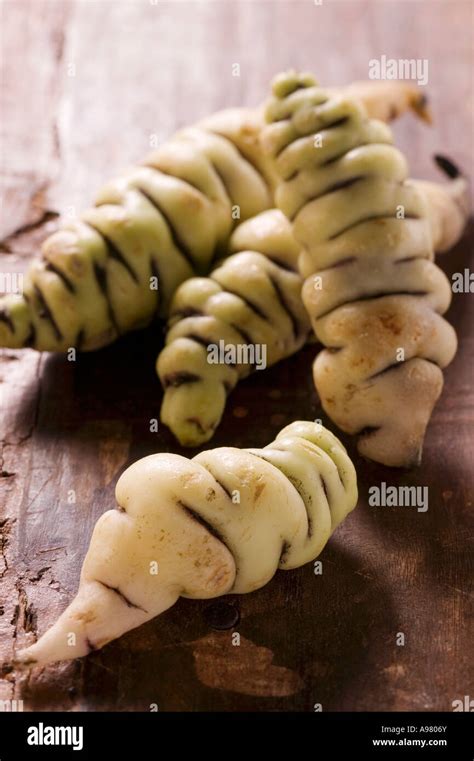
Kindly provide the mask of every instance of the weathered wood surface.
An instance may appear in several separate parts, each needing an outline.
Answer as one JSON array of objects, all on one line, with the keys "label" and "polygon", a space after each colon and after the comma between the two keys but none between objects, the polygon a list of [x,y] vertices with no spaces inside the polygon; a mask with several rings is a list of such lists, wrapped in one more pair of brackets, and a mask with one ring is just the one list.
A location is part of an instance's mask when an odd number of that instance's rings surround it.
[{"label": "weathered wood surface", "polygon": [[[446,388],[431,420],[422,467],[410,473],[392,471],[355,458],[360,480],[360,506],[340,529],[323,554],[323,575],[314,575],[312,566],[278,575],[264,590],[229,601],[240,611],[240,648],[231,645],[232,630],[216,631],[210,627],[209,602],[182,600],[169,612],[84,660],[0,681],[0,699],[23,698],[26,709],[148,710],[153,702],[162,710],[311,710],[316,702],[326,710],[451,710],[452,700],[473,692],[474,674],[471,654],[472,540],[473,298],[456,294],[448,316],[460,336],[459,352],[446,373]],[[1,271],[19,271],[54,224],[55,212],[70,213],[87,203],[104,180],[148,150],[152,134],[164,139],[175,129],[224,106],[258,103],[267,93],[270,76],[289,65],[313,70],[324,84],[366,78],[369,58],[380,56],[429,59],[429,90],[436,122],[432,130],[407,118],[395,129],[416,175],[435,176],[430,157],[435,151],[447,153],[472,174],[472,159],[470,2],[335,2],[193,2],[17,0],[2,3],[1,176],[2,180]],[[162,337],[157,327],[74,362],[29,351],[4,351],[1,359],[2,425],[1,437],[0,661],[45,630],[72,597],[94,522],[114,501],[114,485],[123,468],[139,457],[157,451],[180,451],[166,430],[149,433],[149,419],[159,415],[160,388],[152,365]],[[285,424],[295,418],[323,418],[309,373],[314,347],[307,347],[299,356],[242,383],[232,397],[214,445],[262,446]],[[368,487],[381,483],[429,486],[429,511],[367,506]],[[456,248],[441,261],[448,274],[466,268],[474,239],[473,225]],[[232,63],[240,63],[241,77],[232,77]],[[395,644],[398,632],[405,633],[405,647]]]}]

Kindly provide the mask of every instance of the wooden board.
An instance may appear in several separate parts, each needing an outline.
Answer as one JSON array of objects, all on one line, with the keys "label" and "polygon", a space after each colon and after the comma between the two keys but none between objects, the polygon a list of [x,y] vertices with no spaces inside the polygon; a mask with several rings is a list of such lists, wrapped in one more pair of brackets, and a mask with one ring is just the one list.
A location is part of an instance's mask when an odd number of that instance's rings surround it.
[{"label": "wooden board", "polygon": [[[155,702],[161,710],[313,710],[316,703],[326,710],[452,710],[452,701],[472,693],[472,544],[473,298],[456,294],[448,316],[460,338],[459,352],[445,375],[446,385],[429,427],[422,467],[410,472],[394,471],[357,458],[351,440],[346,440],[359,472],[360,504],[322,553],[323,575],[315,575],[312,564],[292,572],[279,572],[268,586],[248,596],[225,598],[223,608],[208,602],[182,600],[165,614],[85,659],[20,676],[10,673],[0,684],[0,699],[24,699],[25,709],[148,710]],[[436,124],[431,130],[407,117],[396,127],[397,139],[410,158],[414,175],[435,176],[430,156],[437,151],[446,153],[472,174],[472,126],[469,108],[472,86],[471,3],[458,0],[425,2],[351,1],[154,3],[147,1],[8,0],[1,3],[3,76],[1,94],[2,272],[19,272],[55,223],[56,212],[70,213],[87,203],[104,180],[148,151],[152,134],[164,139],[178,127],[225,106],[257,103],[267,95],[269,78],[280,69],[293,66],[315,71],[323,85],[367,78],[369,58],[381,56],[429,59],[429,90]],[[156,451],[181,451],[165,428],[150,434],[150,418],[158,418],[161,394],[153,363],[162,339],[158,326],[76,361],[24,351],[3,351],[0,368],[2,415],[0,479],[0,661],[49,627],[76,590],[81,563],[97,516],[114,504],[114,486],[122,470],[137,458]],[[296,418],[324,418],[310,377],[314,346],[278,366],[245,381],[234,392],[212,445],[261,446],[269,442],[282,426]],[[368,488],[381,483],[428,486],[429,510],[368,507]],[[448,274],[468,268],[474,237],[472,223],[461,242],[440,263]],[[240,63],[241,77],[232,77],[233,63]],[[240,646],[232,645],[232,632],[240,633]],[[212,628],[236,622],[233,630]],[[405,645],[396,645],[399,633],[405,634]]]}]

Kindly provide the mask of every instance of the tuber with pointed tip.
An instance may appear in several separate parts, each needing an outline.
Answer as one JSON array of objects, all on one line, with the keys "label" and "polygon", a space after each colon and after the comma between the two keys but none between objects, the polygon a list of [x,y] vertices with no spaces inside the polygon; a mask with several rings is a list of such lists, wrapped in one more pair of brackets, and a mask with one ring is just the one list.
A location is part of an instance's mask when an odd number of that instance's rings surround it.
[{"label": "tuber with pointed tip", "polygon": [[319,555],[334,530],[357,504],[357,487],[355,470],[343,446],[334,435],[316,422],[297,421],[284,428],[272,443],[262,449],[243,450],[227,447],[202,452],[191,460],[174,454],[161,453],[143,458],[128,468],[117,482],[116,495],[119,509],[106,511],[97,522],[83,566],[77,595],[57,621],[37,642],[16,655],[13,666],[26,667],[84,656],[163,612],[174,604],[180,596],[201,599],[213,598],[230,592],[242,594],[258,589],[270,581],[278,568],[289,570],[311,561]]},{"label": "tuber with pointed tip", "polygon": [[[299,248],[294,240],[289,222],[278,210],[272,209],[241,224],[231,238],[230,248],[241,251],[224,260],[207,278],[191,278],[180,286],[172,300],[166,344],[157,361],[157,370],[164,389],[161,418],[183,446],[198,446],[211,438],[222,417],[228,396],[238,382],[256,370],[255,348],[264,350],[265,366],[271,366],[299,350],[305,343],[312,328],[301,298],[302,280],[297,270]],[[221,346],[221,341],[228,351],[234,350],[236,361],[231,363],[211,362],[210,348]]]},{"label": "tuber with pointed tip", "polygon": [[470,212],[470,198],[468,181],[457,166],[448,158],[437,154],[434,159],[438,167],[448,178],[448,182],[438,183],[421,180],[414,180],[410,182],[424,194],[427,205],[427,215],[431,230],[433,248],[436,253],[444,253],[454,246],[463,234]]},{"label": "tuber with pointed tip", "polygon": [[426,427],[443,385],[442,369],[452,361],[457,345],[455,330],[442,318],[451,301],[451,285],[442,271],[433,263],[435,237],[440,247],[460,229],[446,231],[436,214],[430,214],[430,205],[442,204],[443,193],[430,184],[408,180],[408,166],[403,154],[394,147],[390,127],[378,120],[370,118],[362,103],[349,95],[335,95],[317,86],[311,75],[289,72],[276,78],[266,112],[268,125],[262,132],[262,144],[281,179],[275,193],[276,203],[292,223],[295,239],[302,248],[298,267],[305,280],[302,293],[317,339],[326,347],[316,358],[313,368],[314,381],[326,413],[341,429],[357,436],[360,454],[389,466],[408,467],[420,462]]}]

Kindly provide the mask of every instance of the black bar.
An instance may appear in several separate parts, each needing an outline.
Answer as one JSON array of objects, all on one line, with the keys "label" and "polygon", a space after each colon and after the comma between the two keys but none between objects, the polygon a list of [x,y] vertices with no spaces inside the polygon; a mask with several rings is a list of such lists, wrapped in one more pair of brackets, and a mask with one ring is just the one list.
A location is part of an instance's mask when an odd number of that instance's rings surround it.
[{"label": "black bar", "polygon": [[[36,758],[77,759],[97,759],[128,758],[138,761],[145,758],[162,759],[171,755],[179,758],[189,748],[193,757],[203,755],[246,758],[255,755],[255,741],[263,741],[266,760],[274,754],[281,758],[288,743],[292,748],[291,759],[306,757],[312,759],[332,758],[447,759],[455,761],[471,761],[474,757],[474,725],[472,713],[280,713],[157,713],[3,712],[0,716],[0,761],[13,761]],[[69,745],[49,745],[50,738],[58,743],[69,741]],[[43,742],[38,745],[28,744],[28,738],[33,742]]]}]

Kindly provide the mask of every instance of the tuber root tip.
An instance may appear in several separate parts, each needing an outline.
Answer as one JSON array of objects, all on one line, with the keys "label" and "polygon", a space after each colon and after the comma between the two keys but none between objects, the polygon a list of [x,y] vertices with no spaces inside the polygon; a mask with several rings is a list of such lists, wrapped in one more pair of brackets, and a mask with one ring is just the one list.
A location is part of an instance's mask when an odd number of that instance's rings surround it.
[{"label": "tuber root tip", "polygon": [[452,179],[456,179],[457,177],[462,176],[462,173],[458,166],[450,159],[445,156],[438,154],[434,154],[434,160],[439,169]]}]

